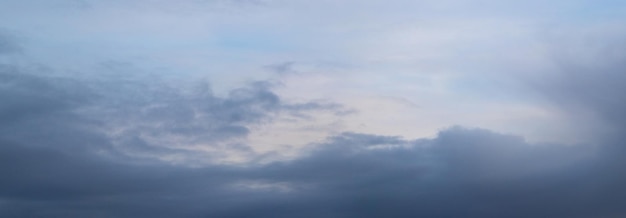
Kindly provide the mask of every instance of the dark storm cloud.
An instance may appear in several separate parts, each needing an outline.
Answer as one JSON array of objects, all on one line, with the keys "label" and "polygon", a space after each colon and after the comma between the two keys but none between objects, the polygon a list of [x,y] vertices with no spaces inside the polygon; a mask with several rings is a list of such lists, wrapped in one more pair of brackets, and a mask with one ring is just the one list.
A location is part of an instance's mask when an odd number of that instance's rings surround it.
[{"label": "dark storm cloud", "polygon": [[[610,176],[602,175],[607,170],[594,167],[591,151],[583,147],[554,147],[529,145],[517,137],[499,134],[484,130],[453,128],[440,133],[437,138],[412,141],[405,141],[392,137],[357,134],[346,134],[333,138],[310,156],[291,163],[270,165],[263,168],[262,173],[277,181],[286,181],[305,184],[299,193],[300,197],[286,207],[282,202],[265,207],[275,207],[275,212],[261,217],[298,217],[304,215],[335,217],[584,217],[609,216],[623,211],[616,201],[624,199],[625,189]],[[242,211],[240,218],[260,211]],[[380,145],[397,145],[391,148],[375,148]],[[291,206],[300,209],[290,212]],[[611,199],[603,194],[611,193]]]},{"label": "dark storm cloud", "polygon": [[[154,152],[154,145],[139,136],[143,134],[171,134],[211,141],[246,135],[246,124],[260,122],[283,107],[295,110],[325,108],[315,104],[285,106],[264,82],[233,90],[227,97],[216,97],[207,86],[198,88],[193,94],[186,95],[161,85],[153,86],[139,80],[86,82],[26,73],[11,67],[2,70],[2,132],[0,193],[4,203],[0,212],[5,216],[82,217],[86,216],[119,217],[151,216],[156,217],[377,217],[387,216],[402,217],[416,216],[479,217],[491,216],[522,217],[550,216],[585,217],[623,212],[617,202],[624,199],[623,180],[610,161],[601,162],[590,158],[591,150],[575,147],[531,146],[518,137],[498,134],[484,130],[471,130],[456,128],[441,132],[437,138],[408,141],[397,137],[347,133],[332,137],[307,156],[297,160],[260,166],[239,167],[215,166],[195,169],[155,162],[135,161],[113,155],[99,155],[102,150],[114,154],[122,146],[145,146],[143,152]],[[119,136],[111,136],[102,131],[102,125],[133,127]],[[263,187],[269,185],[269,189],[254,189],[255,185]],[[181,152],[174,149],[164,151],[160,152]]]},{"label": "dark storm cloud", "polygon": [[213,204],[219,199],[221,186],[229,176],[225,169],[205,169],[201,171],[165,165],[143,165],[119,164],[94,155],[83,155],[54,148],[35,148],[4,141],[0,150],[3,179],[0,180],[2,199],[7,200],[0,210],[3,217],[27,217],[31,216],[62,217],[112,217],[134,217],[139,216],[166,217],[185,215],[185,211],[198,212],[191,210],[194,202],[187,199],[200,200],[204,203]]},{"label": "dark storm cloud", "polygon": [[[310,111],[314,108],[283,103],[271,90],[268,84],[262,82],[232,90],[226,97],[217,97],[205,84],[189,94],[157,82],[149,82],[159,78],[135,78],[116,75],[109,78],[74,79],[57,76],[49,76],[17,66],[5,65],[0,70],[0,173],[2,177],[0,181],[0,215],[11,217],[27,217],[31,216],[64,217],[104,216],[127,217],[146,216],[157,217],[188,216],[209,210],[203,204],[216,204],[220,210],[226,188],[233,180],[231,174],[242,174],[227,167],[207,167],[197,170],[184,167],[175,167],[152,159],[138,158],[134,156],[184,155],[189,159],[211,157],[170,145],[168,139],[150,140],[160,136],[183,137],[195,142],[200,141],[210,145],[214,142],[243,137],[249,133],[248,125],[265,122],[271,119],[272,114],[282,112],[293,113],[305,109]],[[241,149],[241,145],[234,145],[222,150]],[[240,197],[229,192],[227,196],[239,201]],[[123,68],[122,64],[112,64]],[[111,129],[118,131],[112,134]]]},{"label": "dark storm cloud", "polygon": [[[2,92],[4,96],[2,136],[0,151],[0,200],[0,215],[7,217],[135,217],[139,216],[164,217],[599,217],[619,216],[626,213],[620,203],[626,200],[625,178],[621,174],[620,161],[602,150],[583,146],[531,145],[519,137],[477,129],[453,128],[443,131],[433,139],[406,140],[399,137],[353,133],[344,133],[327,139],[304,157],[291,161],[241,167],[217,165],[191,168],[152,161],[134,161],[130,158],[100,154],[99,151],[115,150],[112,145],[119,139],[101,132],[98,127],[104,120],[92,117],[95,112],[101,112],[106,119],[112,118],[102,107],[112,102],[111,96],[97,92],[97,85],[88,86],[67,80],[9,71],[3,73]],[[134,105],[120,108],[126,113],[139,113],[135,115],[111,114],[137,122],[164,122],[166,127],[155,127],[145,124],[140,131],[169,132],[192,136],[196,134],[226,134],[229,138],[246,134],[220,128],[261,121],[269,113],[281,107],[280,99],[262,83],[232,91],[228,97],[216,97],[207,87],[184,99],[182,94],[165,94],[164,99],[138,98]],[[213,122],[222,127],[193,127],[201,130],[178,130],[176,125],[196,122],[185,113],[200,113],[202,117],[217,113],[221,118],[205,118],[204,122]],[[147,148],[154,146],[142,139],[121,143],[124,147],[144,143]],[[80,110],[98,106],[98,110],[87,113]],[[128,104],[121,101],[117,106]]]},{"label": "dark storm cloud", "polygon": [[1,170],[3,174],[1,194],[4,204],[0,213],[4,216],[81,217],[87,216],[118,217],[150,216],[155,217],[418,217],[609,217],[625,214],[621,204],[626,198],[626,191],[616,169],[606,168],[589,148],[566,146],[555,147],[530,145],[518,137],[499,134],[485,130],[453,128],[441,132],[436,138],[410,141],[395,137],[347,133],[330,138],[305,157],[292,161],[245,167],[211,166],[200,168],[188,168],[155,163],[149,164],[120,163],[96,156],[65,152],[54,148],[34,148],[3,141]]},{"label": "dark storm cloud", "polygon": [[[190,167],[134,157],[128,154],[183,155],[194,158],[194,152],[169,145],[168,137],[178,137],[187,142],[205,142],[209,144],[247,136],[250,126],[270,121],[274,113],[317,110],[336,110],[337,106],[314,103],[290,104],[283,102],[266,83],[257,83],[233,90],[225,96],[217,96],[206,84],[190,92],[175,89],[151,77],[122,77],[79,79],[47,76],[12,66],[2,66],[0,75],[0,217],[301,217],[358,218],[381,217],[620,217],[625,216],[626,186],[624,153],[622,136],[595,146],[571,146],[530,144],[521,137],[486,130],[455,127],[441,131],[436,137],[413,140],[392,136],[354,133],[343,133],[316,144],[310,152],[295,160],[247,166],[211,165],[200,167]],[[622,98],[624,65],[616,61],[599,68],[571,68],[571,74],[564,74],[542,86],[547,96],[553,96],[567,108],[577,104],[596,113],[623,134]]]},{"label": "dark storm cloud", "polygon": [[77,152],[92,152],[96,149],[105,149],[108,144],[108,140],[103,134],[91,131],[96,123],[93,118],[80,116],[75,111],[82,106],[92,104],[95,95],[77,81],[69,79],[47,77],[31,75],[23,72],[16,66],[2,66],[0,70],[0,102],[0,139],[7,141],[23,142],[28,146],[39,146],[62,147]]}]

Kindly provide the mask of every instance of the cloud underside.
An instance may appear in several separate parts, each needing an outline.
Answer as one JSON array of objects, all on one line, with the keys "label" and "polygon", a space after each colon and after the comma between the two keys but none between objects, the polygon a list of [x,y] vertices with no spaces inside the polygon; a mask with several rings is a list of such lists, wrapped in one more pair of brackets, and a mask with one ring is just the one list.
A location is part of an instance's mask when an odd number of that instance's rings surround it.
[{"label": "cloud underside", "polygon": [[[0,216],[5,217],[602,217],[617,217],[626,215],[621,203],[626,199],[626,179],[621,172],[626,163],[622,159],[622,142],[619,136],[595,146],[538,145],[525,142],[523,138],[482,129],[455,127],[440,131],[436,137],[411,140],[390,136],[344,132],[310,144],[312,149],[293,160],[262,163],[238,165],[218,164],[207,161],[193,167],[183,164],[174,164],[162,156],[173,156],[194,163],[198,160],[216,158],[213,152],[201,152],[185,144],[219,145],[217,150],[240,152],[250,157],[257,155],[251,145],[236,141],[249,135],[251,126],[271,122],[273,115],[281,113],[296,114],[322,110],[339,110],[341,106],[315,103],[289,104],[272,92],[268,83],[256,83],[234,90],[224,97],[213,94],[208,86],[202,85],[188,92],[174,89],[158,82],[146,83],[147,79],[102,78],[90,80],[45,76],[6,64],[0,70],[0,118],[3,124],[0,129]],[[618,123],[622,121],[607,107],[622,107],[610,101],[586,105]],[[583,95],[576,103],[594,100]],[[601,83],[601,78],[592,81],[591,86]],[[556,94],[568,91],[566,84]],[[610,91],[618,91],[624,88],[614,87]]]},{"label": "cloud underside", "polygon": [[404,141],[393,137],[347,133],[329,139],[310,154],[297,160],[257,166],[237,167],[220,165],[190,168],[161,164],[138,164],[118,163],[96,156],[71,153],[55,148],[35,148],[10,142],[2,142],[0,171],[5,175],[0,182],[2,201],[2,216],[80,217],[98,215],[104,217],[252,217],[412,217],[416,216],[439,217],[611,217],[623,215],[624,211],[621,203],[626,197],[625,178],[620,172],[624,164],[622,160],[598,153],[583,147],[532,147],[519,138],[483,130],[453,128],[441,132],[436,138],[413,141]]}]

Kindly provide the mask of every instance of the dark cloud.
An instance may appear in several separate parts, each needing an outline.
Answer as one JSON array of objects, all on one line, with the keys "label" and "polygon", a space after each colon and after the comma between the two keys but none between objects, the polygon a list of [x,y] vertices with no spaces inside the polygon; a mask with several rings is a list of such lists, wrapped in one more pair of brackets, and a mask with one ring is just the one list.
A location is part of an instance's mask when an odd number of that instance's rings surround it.
[{"label": "dark cloud", "polygon": [[[183,156],[192,161],[212,157],[175,143],[190,144],[202,142],[210,146],[247,136],[251,126],[271,122],[274,114],[341,109],[339,105],[310,102],[298,104],[287,103],[271,91],[271,86],[262,82],[235,89],[224,96],[217,96],[207,84],[192,90],[177,89],[155,77],[114,76],[83,79],[48,76],[11,66],[3,66],[0,70],[0,210],[0,217],[337,217],[566,217],[625,217],[626,184],[623,138],[618,136],[591,146],[529,144],[521,137],[486,130],[455,127],[441,131],[436,137],[413,140],[392,136],[354,133],[343,133],[314,144],[309,152],[294,160],[241,166],[209,164],[198,166],[176,165],[154,157]],[[540,86],[547,96],[553,96],[565,109],[578,105],[597,114],[618,132],[623,132],[622,100],[623,63],[616,61],[601,68],[571,68],[571,74],[558,74],[555,79]],[[249,152],[248,145],[231,144],[221,149]],[[122,71],[129,66],[112,62],[108,68]]]},{"label": "dark cloud", "polygon": [[155,217],[376,217],[609,217],[622,215],[626,212],[621,205],[626,197],[626,191],[617,169],[607,168],[587,147],[529,145],[518,137],[495,133],[485,130],[457,128],[442,131],[435,139],[405,140],[395,137],[348,133],[330,138],[305,157],[292,161],[245,167],[219,166],[192,168],[155,163],[149,164],[121,163],[97,156],[66,152],[53,148],[34,148],[3,141],[0,171],[5,175],[1,180],[0,193],[4,203],[0,213],[4,216],[82,217],[86,216],[119,217],[149,216]]},{"label": "dark cloud", "polygon": [[[83,81],[22,72],[16,68],[5,68],[2,72],[2,119],[0,149],[0,183],[1,215],[7,217],[138,217],[375,217],[590,217],[619,215],[624,212],[619,203],[626,199],[619,159],[588,147],[530,145],[519,137],[494,133],[486,130],[455,128],[443,131],[434,139],[406,140],[398,137],[351,133],[345,133],[329,138],[304,157],[292,161],[239,167],[218,165],[191,168],[138,157],[152,156],[183,155],[191,159],[203,157],[191,151],[168,145],[169,141],[163,135],[194,141],[214,142],[245,136],[249,125],[270,120],[272,113],[334,108],[313,103],[287,105],[262,82],[231,91],[226,97],[215,96],[209,87],[203,85],[188,95],[160,83],[148,84],[146,79],[88,80]],[[113,128],[125,129],[113,134],[108,132]]]},{"label": "dark cloud", "polygon": [[[595,217],[623,211],[614,200],[623,199],[625,190],[618,183],[608,186],[599,185],[616,178],[597,176],[596,170],[607,171],[595,168],[588,147],[556,147],[531,145],[516,137],[480,130],[454,128],[440,133],[437,138],[412,141],[404,141],[394,137],[354,134],[346,134],[333,138],[310,156],[287,164],[276,164],[265,167],[263,171],[277,181],[288,181],[306,184],[301,191],[302,197],[295,206],[305,205],[309,208],[298,210],[303,214],[321,212],[330,217]],[[601,192],[613,192],[618,199],[604,200]],[[266,217],[290,212],[280,211]],[[292,214],[284,217],[294,217],[300,214]],[[595,207],[606,207],[605,211]],[[275,205],[279,211],[280,205]]]},{"label": "dark cloud", "polygon": [[[0,171],[5,175],[0,181],[1,187],[0,192],[6,203],[0,212],[4,216],[14,216],[80,217],[85,216],[122,217],[143,216],[168,217],[185,214],[189,207],[182,204],[191,202],[177,200],[177,199],[196,198],[194,192],[198,192],[210,199],[219,196],[219,185],[225,183],[219,180],[229,179],[224,169],[215,170],[207,169],[200,171],[183,168],[177,168],[166,165],[142,165],[120,164],[92,155],[82,155],[53,148],[33,148],[8,142],[2,142],[1,154],[2,158]],[[177,205],[169,205],[170,202]]]},{"label": "dark cloud", "polygon": [[[195,169],[183,167],[175,167],[147,157],[171,155],[184,155],[189,159],[212,158],[171,144],[167,137],[181,137],[193,142],[201,141],[210,145],[214,142],[244,137],[249,133],[248,126],[270,119],[272,114],[284,111],[289,112],[301,110],[282,102],[264,83],[256,83],[232,91],[225,97],[215,96],[206,85],[187,94],[158,82],[150,83],[144,78],[115,77],[111,78],[81,79],[48,76],[15,66],[3,66],[0,72],[0,134],[0,172],[3,176],[0,180],[0,215],[12,217],[85,217],[134,217],[139,216],[164,217],[189,216],[209,209],[193,208],[199,204],[188,204],[196,201],[215,205],[224,198],[219,197],[228,183],[220,180],[232,181],[229,175],[237,172],[226,167]],[[240,145],[233,145],[230,149],[242,149]],[[188,203],[187,197],[194,199]]]},{"label": "dark cloud", "polygon": [[[206,146],[218,146],[218,142],[227,143],[231,140],[244,138],[249,134],[251,126],[264,124],[271,121],[273,117],[281,113],[305,116],[309,113],[321,110],[339,111],[343,110],[339,104],[303,103],[294,104],[282,102],[280,98],[271,91],[271,84],[264,82],[251,83],[247,86],[234,89],[225,96],[218,96],[214,94],[208,84],[200,83],[195,88],[183,89],[174,88],[159,77],[145,73],[128,73],[136,70],[131,64],[118,62],[106,62],[99,75],[85,78],[75,78],[47,75],[41,72],[35,72],[30,68],[8,65],[0,66],[0,99],[3,103],[0,107],[0,135],[3,139],[42,146],[73,146],[77,149],[96,150],[100,152],[127,154],[140,154],[149,156],[164,155],[181,155],[202,156],[182,145],[202,144]],[[243,144],[231,144],[223,150],[232,149],[249,152]]]}]

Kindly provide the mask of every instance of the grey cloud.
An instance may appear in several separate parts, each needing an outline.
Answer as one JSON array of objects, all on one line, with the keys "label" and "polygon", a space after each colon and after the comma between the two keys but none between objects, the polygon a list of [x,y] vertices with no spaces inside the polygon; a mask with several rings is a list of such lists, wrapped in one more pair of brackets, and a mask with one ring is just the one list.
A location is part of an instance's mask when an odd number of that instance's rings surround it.
[{"label": "grey cloud", "polygon": [[1,98],[3,102],[2,108],[0,111],[0,119],[6,122],[28,118],[36,117],[37,114],[46,113],[52,113],[66,111],[88,100],[89,96],[80,88],[80,84],[70,80],[47,78],[42,78],[24,73],[21,73],[19,69],[9,66],[0,68]]},{"label": "grey cloud", "polygon": [[[0,74],[0,120],[0,173],[4,175],[0,181],[0,216],[19,217],[39,216],[56,217],[110,216],[121,217],[149,216],[154,217],[190,216],[183,211],[199,212],[193,206],[173,205],[169,203],[190,203],[176,199],[197,195],[195,200],[207,203],[216,203],[225,183],[218,181],[228,179],[232,172],[225,168],[195,170],[190,168],[170,166],[151,159],[145,159],[127,156],[127,150],[155,155],[183,155],[194,158],[193,152],[172,148],[165,148],[141,136],[147,134],[173,134],[193,138],[209,137],[209,142],[226,138],[243,137],[248,133],[247,125],[267,118],[272,111],[280,110],[281,102],[264,84],[257,84],[234,90],[228,97],[216,97],[207,89],[199,93],[186,95],[159,84],[153,85],[134,80],[84,80],[46,76],[36,72],[26,72],[18,67],[5,67]],[[132,122],[130,130],[111,135],[107,128],[124,128],[122,121]]]},{"label": "grey cloud", "polygon": [[291,115],[302,118],[312,119],[308,114],[309,112],[314,111],[329,111],[333,113],[338,116],[342,116],[350,114],[356,111],[353,109],[346,109],[343,105],[335,103],[324,102],[320,101],[312,101],[304,103],[296,103],[288,105],[284,107]]},{"label": "grey cloud", "polygon": [[[0,181],[2,185],[0,192],[6,203],[0,212],[4,216],[18,216],[79,217],[83,216],[124,217],[142,216],[167,217],[182,215],[191,207],[180,203],[194,203],[176,199],[201,198],[217,201],[220,194],[220,184],[229,177],[224,169],[205,169],[201,171],[190,169],[172,167],[167,165],[139,165],[115,163],[97,156],[82,155],[53,148],[33,148],[2,141],[2,169],[3,177]],[[194,191],[206,196],[194,197]],[[209,201],[202,201],[206,203],[216,203]]]},{"label": "grey cloud", "polygon": [[[625,212],[619,203],[626,198],[619,166],[620,159],[589,147],[531,145],[519,137],[500,134],[489,131],[456,127],[443,131],[434,139],[408,140],[392,136],[346,133],[330,137],[305,156],[292,161],[246,166],[211,165],[194,168],[114,154],[122,146],[138,146],[144,148],[133,152],[194,155],[172,147],[162,150],[143,135],[172,134],[200,140],[212,141],[245,136],[247,126],[270,118],[271,114],[283,110],[306,110],[326,108],[315,104],[287,105],[262,82],[234,90],[226,97],[215,96],[207,86],[191,94],[185,94],[162,84],[148,85],[142,80],[118,81],[75,81],[5,70],[2,88],[6,99],[22,99],[5,105],[2,114],[7,114],[2,125],[0,155],[0,180],[0,215],[10,217],[136,217],[140,216],[161,217],[487,217],[592,217],[618,215]],[[120,135],[111,135],[104,131],[108,125],[131,128]]]},{"label": "grey cloud", "polygon": [[298,73],[293,69],[296,62],[292,61],[286,61],[288,62],[284,62],[265,66],[266,69],[279,75],[285,75],[294,73]]},{"label": "grey cloud", "polygon": [[[616,175],[614,169],[600,167],[606,154],[595,160],[588,147],[530,145],[517,137],[499,134],[484,130],[472,130],[457,127],[441,132],[437,138],[408,141],[393,137],[349,133],[332,138],[319,149],[307,157],[288,163],[276,163],[261,168],[254,173],[261,179],[272,181],[286,181],[300,186],[292,202],[265,202],[257,207],[242,207],[232,213],[237,215],[224,217],[245,217],[254,214],[260,217],[313,217],[317,216],[336,217],[602,217],[625,213],[618,203],[625,198],[626,189],[618,182],[625,180]],[[371,149],[377,146],[390,144],[401,145],[396,147]]]},{"label": "grey cloud", "polygon": [[[178,90],[152,77],[144,78],[119,77],[90,79],[76,79],[47,76],[13,67],[5,67],[0,73],[0,119],[0,207],[0,217],[325,217],[576,217],[618,217],[626,214],[621,202],[626,201],[626,178],[622,172],[625,165],[623,143],[618,136],[614,141],[600,142],[600,147],[529,144],[521,137],[502,134],[487,130],[456,127],[441,131],[435,138],[408,140],[400,137],[355,133],[343,133],[316,144],[308,154],[295,160],[248,166],[210,165],[195,167],[175,165],[128,154],[183,155],[192,159],[204,157],[189,150],[170,145],[169,137],[178,137],[187,142],[220,142],[247,136],[250,125],[270,122],[274,113],[292,113],[316,110],[337,110],[337,106],[315,103],[290,104],[281,100],[266,82],[256,83],[231,91],[227,96],[216,96],[207,85],[190,92]],[[567,81],[547,87],[548,93],[563,97],[564,104],[579,102],[618,124],[622,122],[619,113],[608,113],[621,107],[615,99],[599,100],[595,98],[618,91],[621,77],[617,76],[609,80],[585,76],[583,80]],[[588,90],[579,95],[565,94],[577,91],[570,83],[599,89]],[[232,149],[246,150],[245,144]],[[611,67],[616,74],[621,67]],[[124,69],[124,64],[113,64]]]},{"label": "grey cloud", "polygon": [[[79,81],[20,72],[14,68],[6,68],[2,74],[2,94],[3,98],[0,157],[0,198],[3,202],[0,211],[1,216],[82,217],[86,216],[119,217],[149,216],[154,217],[411,217],[419,216],[436,217],[585,217],[608,216],[625,212],[619,203],[626,199],[625,178],[619,173],[623,162],[615,155],[597,151],[590,147],[531,145],[519,137],[499,134],[484,130],[453,128],[443,131],[434,139],[408,140],[392,136],[346,133],[331,137],[306,156],[292,161],[242,167],[216,165],[194,168],[172,165],[148,159],[144,160],[115,153],[132,146],[133,152],[160,155],[185,155],[193,159],[193,152],[155,145],[146,134],[160,135],[167,134],[198,140],[212,141],[246,136],[248,125],[269,119],[271,114],[283,110],[313,110],[327,107],[315,104],[291,105],[282,102],[264,82],[233,90],[227,97],[216,96],[206,86],[188,95],[158,83],[150,86],[141,80],[117,81]],[[111,135],[104,131],[108,125],[130,128],[120,135]]]},{"label": "grey cloud", "polygon": [[[6,141],[2,141],[2,174],[11,176],[1,178],[2,188],[0,192],[4,203],[0,215],[11,216],[79,217],[83,216],[122,217],[148,216],[157,217],[320,217],[420,217],[601,217],[625,213],[620,204],[626,196],[622,183],[624,179],[616,175],[617,169],[605,167],[602,154],[594,158],[585,147],[530,145],[518,137],[500,134],[488,131],[456,127],[443,131],[434,139],[406,140],[396,137],[348,133],[329,138],[308,155],[294,161],[255,166],[240,167],[215,165],[199,168],[189,168],[158,163],[142,164],[125,163],[97,156],[64,151],[57,148],[33,148]],[[237,188],[232,186],[247,181],[262,184],[277,184],[287,186],[288,191],[283,192],[272,189]]]},{"label": "grey cloud", "polygon": [[[598,33],[602,36],[592,36],[585,34],[563,42],[556,42],[551,46],[554,56],[555,64],[558,69],[550,72],[546,72],[539,77],[531,81],[539,92],[560,108],[571,114],[574,119],[586,113],[594,114],[601,122],[609,125],[611,129],[616,130],[619,135],[623,134],[626,129],[626,117],[623,112],[626,111],[626,89],[626,54],[624,50],[626,44],[623,39],[624,33],[608,36]],[[585,51],[584,53],[575,51]]]},{"label": "grey cloud", "polygon": [[[140,73],[129,63],[107,62],[97,77],[77,78],[70,78],[59,76],[47,76],[30,68],[7,65],[0,68],[0,99],[3,103],[0,107],[0,135],[4,139],[29,145],[33,144],[41,146],[65,146],[92,152],[103,152],[115,155],[128,155],[139,154],[150,157],[165,155],[175,156],[180,155],[202,158],[198,153],[179,144],[212,146],[235,139],[245,138],[249,134],[251,125],[261,125],[272,120],[275,115],[282,113],[306,115],[319,110],[339,111],[342,107],[336,103],[331,106],[315,103],[303,103],[293,104],[284,102],[271,91],[271,85],[266,82],[257,82],[231,91],[225,96],[216,96],[207,84],[200,85],[193,89],[182,90],[172,87],[158,77]],[[223,147],[224,150],[232,149],[242,152],[252,152],[243,145],[229,143],[229,147]]]},{"label": "grey cloud", "polygon": [[22,142],[28,146],[47,147],[62,147],[77,153],[86,152],[93,152],[99,149],[108,149],[108,140],[104,134],[89,130],[97,127],[97,122],[94,118],[80,116],[76,111],[81,107],[92,104],[97,95],[87,89],[79,82],[69,79],[33,75],[23,72],[19,67],[5,67],[0,69],[0,110],[0,139],[9,141]]}]

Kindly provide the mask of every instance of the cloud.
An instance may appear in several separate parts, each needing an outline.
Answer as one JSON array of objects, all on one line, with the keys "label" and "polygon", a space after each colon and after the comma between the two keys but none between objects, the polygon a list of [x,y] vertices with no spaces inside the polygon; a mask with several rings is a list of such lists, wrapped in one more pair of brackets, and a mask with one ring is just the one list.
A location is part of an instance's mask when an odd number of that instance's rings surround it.
[{"label": "cloud", "polygon": [[[179,3],[136,1],[49,3],[37,6],[14,2],[0,14],[2,25],[29,37],[31,44],[21,45],[8,34],[0,33],[0,55],[31,51],[29,59],[0,65],[0,217],[345,217],[624,217],[626,193],[624,130],[626,131],[623,41],[605,36],[556,48],[558,69],[531,79],[533,88],[567,116],[569,123],[585,130],[601,129],[611,134],[597,134],[591,145],[571,145],[530,143],[522,136],[484,129],[456,127],[439,130],[433,137],[408,138],[394,135],[396,131],[416,132],[420,124],[466,117],[469,124],[505,117],[524,117],[524,110],[502,110],[530,104],[524,92],[515,82],[481,71],[497,71],[494,62],[537,54],[529,35],[538,20],[558,21],[567,19],[532,15],[564,14],[576,24],[577,8],[560,1],[542,11],[519,10],[520,3],[490,4],[486,9],[460,1],[404,3],[372,0],[359,5],[327,1],[322,3],[259,1],[187,1]],[[225,91],[211,86],[231,86],[234,79],[261,65],[283,78],[297,78],[312,86],[284,90],[291,98],[278,94],[270,81],[250,82]],[[221,39],[233,36],[246,44],[273,41],[289,44],[290,49],[236,49],[218,46]],[[367,133],[327,127],[341,122],[340,116],[370,109],[356,125],[378,125]],[[192,79],[211,74],[212,81],[172,82],[165,73],[193,71]],[[386,100],[358,104],[365,108],[348,108],[345,103],[356,102],[368,95],[384,95]],[[87,69],[85,63],[104,58],[119,60],[103,63],[99,69]],[[332,97],[343,94],[342,101],[321,100],[309,101],[304,95]],[[349,68],[308,67],[299,63],[334,63]],[[286,158],[274,158],[275,153],[297,150],[297,154]],[[155,66],[150,73],[142,72],[136,64]],[[259,149],[265,141],[275,148],[269,152]],[[38,66],[53,63],[45,73]],[[530,47],[518,53],[510,52],[519,47]],[[246,8],[231,8],[235,5],[254,5]],[[297,148],[290,140],[306,145]],[[248,140],[265,134],[263,140]],[[29,61],[44,63],[30,67]],[[274,125],[269,133],[260,130]],[[498,92],[502,97],[485,96]],[[539,5],[538,1],[523,6]]]},{"label": "cloud", "polygon": [[[345,110],[340,104],[315,102],[293,103],[286,101],[272,91],[272,85],[266,82],[257,82],[235,89],[221,96],[213,93],[209,85],[203,83],[193,88],[184,89],[173,87],[156,76],[136,73],[129,77],[119,73],[84,78],[49,75],[18,66],[6,65],[0,73],[0,98],[4,103],[0,107],[0,176],[0,216],[97,217],[346,217],[602,217],[622,216],[626,213],[620,203],[626,200],[625,178],[620,171],[626,164],[623,160],[623,140],[599,141],[597,146],[531,144],[519,136],[498,133],[490,130],[455,127],[442,130],[433,138],[406,139],[396,136],[343,132],[319,141],[311,141],[303,154],[290,160],[257,162],[264,154],[255,152],[254,145],[244,141],[255,126],[273,122],[276,114],[289,114],[306,122],[308,112]],[[564,106],[574,102],[584,102],[587,109],[604,115],[605,111],[621,104],[596,102],[596,97],[621,88],[612,86],[620,83],[594,79],[566,81],[564,77],[545,91],[547,96],[569,93],[569,83],[601,87],[600,95],[564,95]],[[234,165],[218,161],[234,153],[249,159],[245,164]],[[124,64],[113,64],[118,69],[128,67]],[[620,117],[611,117],[617,124]]]},{"label": "cloud", "polygon": [[621,137],[626,130],[626,117],[623,112],[626,108],[626,100],[623,94],[625,90],[623,85],[626,80],[625,66],[626,55],[623,51],[625,46],[623,38],[625,33],[623,28],[600,29],[595,28],[577,32],[576,36],[563,37],[563,34],[574,34],[569,32],[567,33],[553,34],[551,38],[560,38],[560,41],[553,41],[547,46],[553,67],[532,75],[530,80],[531,88],[542,97],[550,102],[552,107],[556,107],[567,115],[571,123],[586,132],[590,132],[602,141],[610,138]]},{"label": "cloud", "polygon": [[[317,102],[291,103],[285,102],[270,90],[272,86],[269,82],[255,82],[240,88],[233,89],[224,96],[216,96],[207,83],[197,82],[192,88],[180,89],[168,84],[158,77],[148,74],[137,73],[127,77],[123,72],[133,70],[132,66],[116,64],[116,69],[105,68],[97,77],[78,78],[56,75],[46,75],[30,68],[10,65],[0,68],[0,99],[3,103],[0,107],[0,119],[4,125],[0,126],[0,135],[6,140],[41,146],[67,146],[76,149],[83,150],[90,146],[87,150],[115,154],[174,160],[182,156],[182,160],[196,155],[198,159],[206,158],[201,154],[221,156],[226,152],[237,152],[248,155],[253,151],[245,144],[245,140],[253,128],[270,123],[280,114],[292,116],[295,121],[305,119],[314,119],[311,115],[318,111],[336,112],[339,117],[344,110],[341,105]],[[201,151],[206,148],[213,151]]]},{"label": "cloud", "polygon": [[[555,147],[526,144],[521,138],[482,130],[453,128],[441,132],[437,138],[408,141],[392,137],[349,133],[332,138],[318,150],[307,157],[291,163],[271,165],[265,168],[278,181],[296,181],[307,184],[301,204],[309,206],[308,210],[297,211],[304,214],[322,212],[331,217],[412,217],[416,216],[437,217],[489,217],[493,216],[512,217],[555,216],[587,217],[607,212],[586,208],[611,202],[599,202],[598,191],[577,190],[611,178],[603,177],[579,178],[598,169],[580,169],[593,166],[589,148],[560,146]],[[608,189],[623,193],[623,189],[617,185],[597,188]],[[620,211],[619,206],[612,204],[611,210]],[[299,216],[293,213],[284,217]],[[275,215],[290,212],[281,211]],[[574,199],[566,198],[571,194]]]},{"label": "cloud", "polygon": [[4,201],[2,215],[62,217],[100,216],[131,217],[145,215],[160,217],[178,216],[183,217],[379,217],[387,216],[402,217],[426,216],[463,217],[487,217],[494,216],[517,217],[598,217],[619,215],[625,213],[619,203],[626,195],[617,168],[605,168],[602,163],[605,155],[595,156],[586,147],[529,145],[519,137],[500,134],[485,130],[456,127],[443,131],[434,139],[406,140],[396,137],[348,133],[329,138],[306,156],[292,161],[242,167],[219,165],[191,168],[160,163],[142,164],[123,163],[96,156],[63,151],[56,148],[34,148],[4,141],[2,148],[2,174],[11,176],[2,177],[0,193]]},{"label": "cloud", "polygon": [[[436,137],[408,140],[400,137],[347,132],[332,136],[321,142],[312,142],[308,154],[292,160],[240,166],[215,164],[206,161],[192,167],[183,163],[219,157],[219,151],[238,152],[255,155],[246,145],[221,143],[247,137],[250,126],[270,122],[274,113],[305,113],[318,110],[338,110],[340,105],[314,103],[292,104],[284,102],[263,82],[232,90],[224,97],[216,96],[206,84],[187,91],[174,89],[154,78],[150,81],[145,78],[76,79],[42,75],[14,67],[2,70],[2,116],[0,157],[0,197],[3,216],[82,217],[86,216],[121,217],[151,216],[156,217],[373,217],[391,216],[396,217],[433,216],[456,217],[530,217],[553,216],[573,217],[612,216],[624,213],[619,204],[626,196],[620,169],[625,163],[610,150],[586,146],[538,145],[526,143],[522,137],[501,134],[486,130],[455,127],[441,131]],[[222,146],[216,151],[204,153],[187,145],[198,142],[211,146]]]}]

